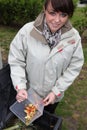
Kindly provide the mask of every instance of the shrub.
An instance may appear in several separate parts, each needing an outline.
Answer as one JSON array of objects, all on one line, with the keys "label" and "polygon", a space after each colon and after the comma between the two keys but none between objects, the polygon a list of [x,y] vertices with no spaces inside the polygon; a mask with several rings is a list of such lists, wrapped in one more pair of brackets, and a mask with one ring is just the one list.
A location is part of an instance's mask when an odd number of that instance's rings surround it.
[{"label": "shrub", "polygon": [[74,27],[79,31],[80,35],[82,35],[82,33],[83,33],[86,28],[87,30],[87,17],[86,19],[87,13],[87,7],[77,7],[75,10],[73,17],[72,16],[71,21]]},{"label": "shrub", "polygon": [[11,25],[17,25],[15,24],[19,25],[22,25],[27,22],[34,20],[41,10],[42,8],[42,0],[0,0],[0,14],[1,12],[0,17],[0,24]]},{"label": "shrub", "polygon": [[81,36],[83,32],[85,32],[83,31],[87,29],[87,19],[83,17],[84,18],[79,19],[75,21],[74,21],[73,25],[79,32]]}]

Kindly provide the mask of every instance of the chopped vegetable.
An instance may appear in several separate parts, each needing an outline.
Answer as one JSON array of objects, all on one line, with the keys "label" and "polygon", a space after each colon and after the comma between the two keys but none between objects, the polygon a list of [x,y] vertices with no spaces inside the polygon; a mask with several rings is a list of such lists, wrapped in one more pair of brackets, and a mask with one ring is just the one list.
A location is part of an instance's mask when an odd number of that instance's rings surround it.
[{"label": "chopped vegetable", "polygon": [[25,120],[26,125],[28,125],[31,120],[34,116],[36,112],[37,109],[35,108],[37,107],[32,104],[29,104],[25,106],[24,112],[26,113]]}]

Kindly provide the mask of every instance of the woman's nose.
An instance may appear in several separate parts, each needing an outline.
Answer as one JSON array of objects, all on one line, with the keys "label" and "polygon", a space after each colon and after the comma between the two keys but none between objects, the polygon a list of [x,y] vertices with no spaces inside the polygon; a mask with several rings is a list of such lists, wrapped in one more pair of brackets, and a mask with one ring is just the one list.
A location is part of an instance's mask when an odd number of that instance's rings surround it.
[{"label": "woman's nose", "polygon": [[60,21],[60,15],[58,13],[55,18],[55,21],[58,22]]}]

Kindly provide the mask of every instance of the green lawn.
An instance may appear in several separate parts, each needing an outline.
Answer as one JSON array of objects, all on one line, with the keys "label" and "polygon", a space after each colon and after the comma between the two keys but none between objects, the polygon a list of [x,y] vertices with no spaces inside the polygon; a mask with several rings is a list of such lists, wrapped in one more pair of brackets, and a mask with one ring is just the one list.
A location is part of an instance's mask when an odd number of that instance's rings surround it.
[{"label": "green lawn", "polygon": [[66,91],[65,96],[61,103],[59,105],[57,109],[56,110],[57,115],[59,115],[63,117],[63,126],[62,130],[87,130],[87,61],[84,65],[82,70],[79,76],[75,81],[71,87],[70,85],[70,88]]},{"label": "green lawn", "polygon": [[1,26],[0,27],[0,48],[2,53],[3,61],[4,62],[8,61],[7,60],[7,59],[9,48],[10,43],[17,32],[17,29],[16,29],[9,27],[3,26],[5,27]]}]

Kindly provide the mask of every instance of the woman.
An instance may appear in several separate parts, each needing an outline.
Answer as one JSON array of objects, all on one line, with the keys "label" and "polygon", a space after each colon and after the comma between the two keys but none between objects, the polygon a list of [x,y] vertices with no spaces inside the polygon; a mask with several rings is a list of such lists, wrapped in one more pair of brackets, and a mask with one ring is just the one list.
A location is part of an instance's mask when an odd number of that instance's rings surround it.
[{"label": "woman", "polygon": [[81,43],[81,39],[77,30],[73,28],[70,22],[69,23],[69,18],[72,17],[74,10],[74,6],[72,0],[46,0],[44,6],[44,11],[42,11],[34,22],[27,23],[27,24],[22,27],[13,40],[10,47],[8,62],[9,62],[11,69],[11,75],[14,86],[17,92],[17,94],[16,98],[18,102],[24,101],[28,97],[27,93],[27,89],[30,87],[40,96],[43,98],[43,102],[46,110],[52,113],[54,112],[58,102],[60,102],[64,95],[65,90],[70,86],[79,74],[81,70],[84,61],[82,47]]}]

